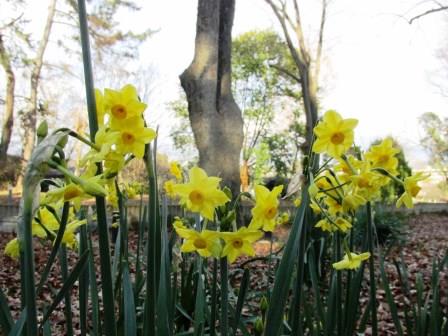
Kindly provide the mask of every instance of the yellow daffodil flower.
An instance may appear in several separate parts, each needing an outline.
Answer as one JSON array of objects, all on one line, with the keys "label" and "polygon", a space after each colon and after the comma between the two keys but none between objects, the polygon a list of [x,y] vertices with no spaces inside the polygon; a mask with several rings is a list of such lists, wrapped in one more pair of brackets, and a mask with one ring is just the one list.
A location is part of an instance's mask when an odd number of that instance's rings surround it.
[{"label": "yellow daffodil flower", "polygon": [[370,164],[368,164],[366,169],[361,170],[360,174],[351,176],[350,179],[353,183],[356,188],[359,195],[365,199],[370,201],[375,199],[379,197],[380,193],[381,187],[385,185],[385,182],[389,182],[389,179],[378,173],[370,170]]},{"label": "yellow daffodil flower", "polygon": [[124,167],[125,163],[125,160],[124,155],[115,151],[110,151],[103,157],[105,170],[104,173],[105,176],[112,175],[117,173]]},{"label": "yellow daffodil flower", "polygon": [[293,203],[295,207],[299,207],[301,205],[301,201],[302,201],[300,197],[296,198],[295,198],[293,202]]},{"label": "yellow daffodil flower", "polygon": [[174,188],[175,182],[172,180],[166,180],[164,184],[164,191],[166,192],[167,196],[171,198],[175,198],[176,197],[176,193],[174,192]]},{"label": "yellow daffodil flower", "polygon": [[175,228],[178,235],[185,240],[181,248],[181,252],[187,253],[196,251],[199,255],[206,258],[212,256],[219,257],[221,252],[221,244],[219,238],[219,233],[214,231],[208,230],[204,230],[200,232],[182,227]]},{"label": "yellow daffodil flower", "polygon": [[104,125],[105,117],[104,101],[104,97],[102,93],[99,89],[95,89],[95,93],[96,111],[98,123],[99,128],[100,127]]},{"label": "yellow daffodil flower", "polygon": [[182,170],[178,162],[174,161],[170,163],[170,166],[169,170],[172,175],[178,180],[176,181],[181,181],[182,179]]},{"label": "yellow daffodil flower", "polygon": [[339,230],[345,233],[346,232],[350,229],[352,228],[352,224],[348,221],[345,219],[341,217],[339,217],[334,221],[336,225]]},{"label": "yellow daffodil flower", "polygon": [[366,260],[370,257],[370,253],[368,252],[357,254],[350,252],[350,256],[346,254],[342,260],[333,264],[333,266],[336,270],[349,269],[354,269],[358,268],[361,264],[361,262]]},{"label": "yellow daffodil flower", "polygon": [[365,153],[365,158],[371,162],[373,168],[382,168],[386,170],[393,175],[397,175],[398,173],[397,169],[398,163],[398,159],[394,156],[401,151],[394,147],[392,138],[386,138],[378,145],[372,146],[369,151]]},{"label": "yellow daffodil flower", "polygon": [[156,132],[149,128],[144,127],[144,120],[140,117],[134,117],[120,121],[120,135],[116,143],[117,147],[117,151],[124,154],[128,153],[132,153],[138,158],[143,158],[144,155],[145,145],[153,140],[156,136]]},{"label": "yellow daffodil flower", "polygon": [[342,203],[343,212],[348,213],[346,212],[352,211],[356,211],[357,208],[365,204],[368,201],[361,196],[355,193],[350,193],[343,198]]},{"label": "yellow daffodil flower", "polygon": [[198,167],[192,167],[189,172],[189,183],[177,184],[173,185],[173,192],[181,198],[181,204],[185,205],[190,211],[199,213],[205,218],[213,221],[214,215],[214,209],[219,206],[223,205],[230,200],[224,192],[218,189],[221,178],[215,177],[209,177],[204,170]]},{"label": "yellow daffodil flower", "polygon": [[345,159],[340,158],[339,157],[338,162],[339,163],[334,166],[334,170],[338,173],[338,178],[341,183],[344,183],[350,180],[351,177],[355,175],[361,166],[363,162],[357,159],[352,155],[347,155]]},{"label": "yellow daffodil flower", "polygon": [[322,211],[318,204],[312,199],[310,203],[310,208],[312,209],[314,214],[320,214]]},{"label": "yellow daffodil flower", "polygon": [[130,85],[125,85],[121,90],[117,91],[110,89],[104,89],[104,108],[109,114],[111,118],[110,124],[112,129],[121,129],[121,124],[124,120],[135,117],[142,118],[142,115],[147,106],[139,100],[137,92],[134,86]]},{"label": "yellow daffodil flower", "polygon": [[318,221],[315,226],[316,228],[320,228],[323,231],[334,232],[337,228],[326,218],[325,218]]},{"label": "yellow daffodil flower", "polygon": [[41,223],[39,223],[35,220],[32,221],[32,234],[40,238],[47,238],[47,231],[57,231],[59,228],[59,223],[52,213],[45,207],[42,207],[38,210],[37,217]]},{"label": "yellow daffodil flower", "polygon": [[252,244],[263,236],[263,232],[259,231],[254,231],[249,229],[245,227],[241,227],[237,232],[222,232],[221,237],[225,242],[224,248],[222,252],[222,257],[228,256],[227,257],[230,263],[232,263],[241,255],[255,256],[255,252],[252,246]]},{"label": "yellow daffodil flower", "polygon": [[176,216],[174,221],[172,225],[173,225],[173,226],[176,230],[179,229],[187,229],[187,228],[181,219],[182,218],[180,218]]},{"label": "yellow daffodil flower", "polygon": [[288,223],[290,219],[290,217],[289,213],[285,211],[278,216],[276,220],[276,225],[284,225]]},{"label": "yellow daffodil flower", "polygon": [[421,172],[419,172],[414,175],[405,178],[403,183],[405,191],[398,199],[396,203],[396,208],[400,207],[404,204],[408,208],[413,208],[413,199],[417,196],[421,189],[417,182],[424,180],[429,177],[429,174],[425,174]]},{"label": "yellow daffodil flower", "polygon": [[85,220],[75,220],[67,225],[62,239],[62,243],[66,245],[68,248],[73,249],[77,247],[77,246],[78,240],[77,242],[75,231],[82,225],[84,225],[88,222]]},{"label": "yellow daffodil flower", "polygon": [[326,197],[324,201],[325,204],[327,205],[328,213],[333,216],[337,216],[339,214],[343,212],[342,204],[338,201],[331,197]]},{"label": "yellow daffodil flower", "polygon": [[[74,183],[70,183],[65,186],[48,191],[45,196],[42,203],[45,204],[52,204],[56,203],[60,201],[66,202],[70,201],[77,210],[80,208],[82,201],[92,198],[92,196],[90,195],[78,185]],[[107,193],[103,188],[105,194]]]},{"label": "yellow daffodil flower", "polygon": [[105,186],[106,187],[107,195],[106,199],[109,205],[110,204],[116,211],[118,208],[118,197],[114,179],[109,179],[111,180],[108,180]]},{"label": "yellow daffodil flower", "polygon": [[330,156],[335,158],[339,157],[349,149],[353,143],[354,137],[353,130],[356,126],[358,122],[356,119],[344,119],[336,112],[331,110],[326,112],[322,119],[314,129],[314,132],[317,138],[313,146],[313,151],[317,153],[326,153]]},{"label": "yellow daffodil flower", "polygon": [[17,238],[13,238],[15,239],[10,240],[5,247],[4,254],[14,259],[16,259],[19,257],[20,253],[20,247],[19,242]]},{"label": "yellow daffodil flower", "polygon": [[252,219],[250,223],[249,228],[253,230],[257,230],[261,228],[265,231],[273,231],[275,227],[276,223],[276,218],[278,210],[279,202],[278,198],[281,193],[283,189],[282,185],[276,187],[271,191],[265,187],[260,185],[255,185],[255,195],[256,203],[255,207],[251,210],[252,215]]}]

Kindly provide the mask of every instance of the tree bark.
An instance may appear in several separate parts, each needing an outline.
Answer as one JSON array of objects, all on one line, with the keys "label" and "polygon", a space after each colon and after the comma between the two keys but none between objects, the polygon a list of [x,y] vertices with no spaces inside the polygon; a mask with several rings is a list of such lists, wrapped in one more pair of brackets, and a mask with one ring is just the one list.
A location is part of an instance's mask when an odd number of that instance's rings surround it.
[{"label": "tree bark", "polygon": [[12,68],[10,58],[7,52],[3,42],[2,36],[0,33],[0,61],[3,68],[5,72],[6,78],[6,88],[5,111],[2,127],[1,139],[0,146],[0,166],[6,166],[7,155],[7,151],[10,143],[13,126],[14,108],[15,84],[15,75]]},{"label": "tree bark", "polygon": [[[23,116],[22,122],[25,132],[23,142],[23,166],[25,168],[31,156],[34,145],[36,133],[37,115],[37,110],[38,104],[37,99],[40,76],[43,64],[43,59],[46,48],[47,47],[55,14],[57,0],[51,0],[48,7],[46,23],[44,28],[43,35],[40,41],[35,59],[33,61],[33,66],[30,79],[30,92],[28,105]],[[23,171],[17,184],[20,185],[23,177]]]},{"label": "tree bark", "polygon": [[208,174],[220,176],[223,180],[223,184],[230,188],[234,196],[240,191],[240,182],[239,163],[243,137],[243,121],[241,112],[235,101],[231,91],[231,33],[233,22],[235,6],[235,0],[198,0],[198,9],[194,58],[191,64],[180,76],[181,84],[187,96],[189,117],[199,154],[199,165],[206,170]]}]

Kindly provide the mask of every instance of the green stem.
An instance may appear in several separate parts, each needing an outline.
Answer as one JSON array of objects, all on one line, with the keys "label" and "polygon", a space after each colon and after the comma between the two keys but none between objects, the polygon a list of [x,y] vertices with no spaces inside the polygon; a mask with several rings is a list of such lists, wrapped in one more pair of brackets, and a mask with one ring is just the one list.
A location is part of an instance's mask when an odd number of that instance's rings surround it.
[{"label": "green stem", "polygon": [[[66,291],[64,298],[64,303],[65,307],[64,308],[66,323],[66,336],[72,336],[73,334],[72,314],[71,299],[71,291]],[[61,265],[62,283],[66,283],[68,276],[67,253],[66,245],[61,245],[59,252],[59,256]]]},{"label": "green stem", "polygon": [[221,287],[221,311],[220,328],[222,336],[228,336],[228,269],[227,258],[220,258],[220,265]]},{"label": "green stem", "polygon": [[[341,289],[342,281],[342,272],[337,272],[336,275],[336,311],[337,331],[337,335],[342,335],[342,301],[341,303],[342,295],[342,287]],[[341,240],[340,233],[338,230],[335,235],[336,241],[336,261],[337,261],[341,260],[342,256],[341,255]]]},{"label": "green stem", "polygon": [[211,303],[211,307],[210,326],[210,336],[216,336],[216,326],[217,304],[217,278],[218,262],[216,258],[213,259],[212,281]]},{"label": "green stem", "polygon": [[101,148],[93,142],[87,139],[80,135],[76,132],[68,128],[60,128],[54,131],[56,132],[53,133],[60,132],[68,132],[68,136],[69,135],[75,138],[94,149],[100,152]]},{"label": "green stem", "polygon": [[390,178],[394,181],[401,185],[404,185],[403,181],[398,178],[385,169],[381,168],[373,168],[372,171],[377,171]]},{"label": "green stem", "polygon": [[374,228],[373,223],[373,216],[370,202],[367,202],[367,230],[368,248],[370,253],[369,264],[370,288],[371,317],[372,329],[372,336],[377,336],[378,334],[377,309],[376,298],[376,287],[374,269],[374,256],[373,233]]},{"label": "green stem", "polygon": [[33,191],[28,189],[26,178],[23,193],[23,209],[22,226],[21,228],[23,236],[22,249],[23,247],[23,272],[25,289],[26,315],[27,313],[26,324],[26,336],[33,336],[38,335],[38,328],[37,315],[34,270],[34,256],[32,234],[32,220],[33,214],[32,210],[33,198]]},{"label": "green stem", "polygon": [[[106,210],[105,199],[101,196],[96,196],[96,206],[98,227],[99,245],[101,273],[102,291],[104,314],[104,332],[109,336],[116,336],[116,328],[115,309],[111,271],[107,216]],[[98,129],[98,125],[94,89],[93,75],[91,61],[89,40],[87,18],[85,0],[78,0],[79,20],[85,82],[86,88],[86,95],[88,111],[90,135],[91,141],[94,142],[96,133]],[[101,174],[102,170],[101,164],[98,164],[97,174]]]},{"label": "green stem", "polygon": [[157,209],[158,205],[157,198],[157,189],[155,177],[155,169],[151,146],[147,144],[145,154],[147,171],[149,183],[149,217],[148,238],[149,244],[147,250],[147,277],[146,286],[145,309],[144,319],[145,321],[145,334],[150,335],[156,335],[156,314],[157,292],[157,283],[156,272],[158,260],[157,259],[156,243],[158,238],[161,239],[157,235],[157,227],[158,221],[157,216],[158,212]]}]

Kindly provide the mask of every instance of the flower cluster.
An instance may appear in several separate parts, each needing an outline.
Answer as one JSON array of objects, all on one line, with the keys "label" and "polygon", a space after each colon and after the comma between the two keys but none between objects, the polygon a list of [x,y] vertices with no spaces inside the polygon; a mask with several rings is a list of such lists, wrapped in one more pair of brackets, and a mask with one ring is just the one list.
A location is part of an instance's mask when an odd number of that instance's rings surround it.
[{"label": "flower cluster", "polygon": [[[32,224],[32,234],[38,238],[54,240],[61,224],[63,203],[70,202],[70,215],[66,225],[62,241],[68,248],[75,248],[77,244],[75,233],[80,226],[85,224],[86,220],[78,220],[74,213],[80,209],[82,202],[97,196],[104,196],[112,206],[117,207],[116,176],[131,158],[143,158],[146,145],[156,137],[156,132],[150,128],[146,127],[143,115],[146,105],[139,100],[136,89],[131,85],[127,85],[119,90],[105,89],[103,94],[99,89],[95,90],[98,128],[93,144],[77,133],[77,138],[86,143],[90,144],[90,151],[79,161],[83,172],[79,177],[66,168],[66,161],[60,157],[55,157],[47,164],[53,168],[59,170],[65,177],[64,181],[54,182],[54,187],[40,196],[40,205]],[[17,238],[9,242],[4,250],[6,254],[15,258],[19,255],[20,244]],[[123,187],[130,194],[135,193],[133,186],[129,185]],[[105,169],[102,174],[97,174],[97,167],[100,162]]]},{"label": "flower cluster", "polygon": [[[380,144],[373,146],[364,154],[352,155],[356,152],[351,150],[354,139],[354,129],[358,122],[354,119],[343,119],[336,111],[327,111],[314,130],[316,140],[313,146],[313,152],[325,154],[330,157],[326,163],[318,172],[309,188],[311,207],[315,213],[319,213],[322,219],[314,226],[330,233],[338,231],[343,235],[347,235],[351,229],[355,211],[366,203],[378,200],[381,195],[381,189],[393,180],[397,181],[403,185],[405,191],[399,198],[397,202],[397,208],[403,204],[409,208],[413,206],[412,198],[417,196],[420,189],[418,182],[428,177],[420,173],[406,178],[402,181],[398,176],[398,160],[396,155],[401,151],[394,146],[392,139],[386,138]],[[349,251],[348,245],[344,239],[345,256],[343,260],[332,265],[337,269],[350,269],[357,268],[363,260],[369,259],[369,252],[358,254]],[[331,167],[329,161],[335,162]]]},{"label": "flower cluster", "polygon": [[201,257],[227,257],[232,264],[240,255],[254,256],[253,244],[264,235],[263,231],[273,231],[276,225],[284,222],[279,220],[278,211],[279,202],[278,198],[283,186],[275,187],[271,192],[264,186],[255,186],[255,205],[252,210],[252,220],[248,226],[237,229],[234,219],[232,219],[233,231],[227,232],[210,230],[206,229],[208,221],[216,221],[221,224],[216,214],[216,209],[225,206],[230,200],[229,196],[223,191],[219,189],[220,178],[208,176],[204,170],[198,167],[194,167],[189,170],[188,181],[181,183],[183,178],[182,170],[177,163],[172,163],[170,172],[177,180],[170,180],[165,183],[165,191],[170,197],[178,198],[183,206],[190,211],[200,214],[204,219],[204,227],[200,231],[193,228],[189,228],[178,218],[173,225],[179,237],[184,240],[180,251],[186,253],[196,251]]}]

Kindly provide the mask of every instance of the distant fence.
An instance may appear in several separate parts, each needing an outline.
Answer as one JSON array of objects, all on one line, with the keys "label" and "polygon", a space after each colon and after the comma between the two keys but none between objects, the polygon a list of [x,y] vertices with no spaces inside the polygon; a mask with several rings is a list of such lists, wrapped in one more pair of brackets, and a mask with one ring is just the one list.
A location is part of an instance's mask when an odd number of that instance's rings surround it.
[{"label": "distant fence", "polygon": [[[394,206],[382,206],[381,208],[386,211],[399,212],[411,215],[413,214],[438,213],[448,213],[448,203],[416,203],[413,209],[402,208],[398,209]],[[0,231],[5,232],[16,231],[17,219],[19,211],[19,205],[15,204],[0,204]],[[130,200],[128,203],[128,220],[131,224],[138,222],[140,207],[140,200]],[[176,204],[167,204],[167,211],[170,216],[182,216],[182,209],[180,205]],[[287,211],[292,215],[294,214],[295,208],[291,202],[281,202],[279,210],[281,212]],[[243,218],[250,218],[250,215],[252,206],[249,204],[243,204],[240,209],[241,209]],[[111,216],[111,211],[109,215]]]}]

